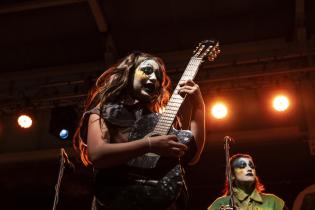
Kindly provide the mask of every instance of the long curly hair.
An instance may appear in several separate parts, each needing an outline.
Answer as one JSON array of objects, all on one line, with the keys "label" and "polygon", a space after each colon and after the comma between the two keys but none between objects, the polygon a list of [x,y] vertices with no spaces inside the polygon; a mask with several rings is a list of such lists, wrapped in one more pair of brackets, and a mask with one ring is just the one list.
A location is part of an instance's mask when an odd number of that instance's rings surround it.
[{"label": "long curly hair", "polygon": [[[158,63],[160,72],[162,74],[162,78],[159,92],[159,96],[153,101],[147,104],[147,108],[154,112],[160,112],[166,105],[170,97],[170,89],[171,83],[169,78],[166,73],[165,65],[161,58],[152,55],[147,53],[139,52],[133,52],[103,72],[97,79],[95,85],[89,93],[84,106],[84,113],[89,110],[99,105],[101,111],[103,109],[104,105],[109,102],[117,100],[122,97],[127,93],[132,81],[135,70],[144,60],[152,59]],[[87,143],[86,139],[82,138],[81,134],[81,130],[83,129],[85,119],[83,114],[80,121],[73,138],[73,146],[76,151],[80,153],[81,160],[85,166],[90,165],[91,163],[88,158],[87,149]],[[101,124],[101,118],[100,121]]]},{"label": "long curly hair", "polygon": [[[248,158],[252,160],[254,159],[249,155],[247,154],[238,153],[240,154],[236,154],[231,157],[230,157],[229,161],[231,168],[231,175],[234,176],[235,176],[235,174],[233,164],[237,159],[242,158]],[[259,177],[257,175],[255,178],[255,189],[259,192],[263,192],[265,190],[264,186],[260,181]],[[224,190],[223,191],[224,195],[229,195],[230,193],[229,186],[229,182],[228,177],[226,177]],[[235,184],[235,180],[232,180],[232,185],[234,188]]]}]

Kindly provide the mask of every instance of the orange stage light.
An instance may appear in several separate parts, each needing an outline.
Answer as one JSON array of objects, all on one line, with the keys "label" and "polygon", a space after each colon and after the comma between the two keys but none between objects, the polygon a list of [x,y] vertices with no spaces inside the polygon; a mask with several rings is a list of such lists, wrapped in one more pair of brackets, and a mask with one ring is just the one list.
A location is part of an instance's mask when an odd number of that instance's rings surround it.
[{"label": "orange stage light", "polygon": [[226,105],[225,104],[221,102],[218,102],[214,104],[211,109],[211,114],[214,118],[218,119],[222,119],[226,117],[228,113],[228,109]]},{"label": "orange stage light", "polygon": [[30,116],[26,115],[20,115],[17,120],[19,126],[23,128],[30,128],[32,125],[32,120]]},{"label": "orange stage light", "polygon": [[279,95],[275,97],[274,97],[272,105],[273,105],[273,108],[277,111],[282,112],[288,109],[288,108],[290,104],[288,97],[284,95]]}]

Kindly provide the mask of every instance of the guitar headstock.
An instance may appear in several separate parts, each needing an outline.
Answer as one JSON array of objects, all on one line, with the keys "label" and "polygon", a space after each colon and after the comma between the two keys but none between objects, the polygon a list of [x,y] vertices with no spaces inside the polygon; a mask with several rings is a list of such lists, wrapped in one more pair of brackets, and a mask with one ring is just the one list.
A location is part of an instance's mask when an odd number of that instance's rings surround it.
[{"label": "guitar headstock", "polygon": [[193,57],[198,58],[203,60],[207,57],[209,61],[213,61],[218,55],[220,52],[219,46],[219,42],[215,40],[204,40],[200,42],[196,48],[193,53]]}]

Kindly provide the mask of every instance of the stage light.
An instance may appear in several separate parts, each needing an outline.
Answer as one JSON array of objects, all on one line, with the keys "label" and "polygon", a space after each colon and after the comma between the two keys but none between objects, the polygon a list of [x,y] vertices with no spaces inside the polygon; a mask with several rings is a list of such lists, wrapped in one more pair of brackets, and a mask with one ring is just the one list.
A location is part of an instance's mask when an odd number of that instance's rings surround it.
[{"label": "stage light", "polygon": [[66,129],[61,129],[61,131],[59,133],[59,137],[62,139],[67,139],[69,135],[69,131]]},{"label": "stage light", "polygon": [[51,115],[49,131],[52,134],[56,137],[63,140],[68,140],[72,138],[76,128],[78,120],[77,114],[75,106],[65,106],[61,107],[56,107],[51,110]]},{"label": "stage light", "polygon": [[273,108],[277,111],[281,112],[287,110],[289,106],[290,105],[289,100],[286,96],[282,95],[280,95],[276,96],[273,100]]},{"label": "stage light", "polygon": [[224,103],[220,102],[219,102],[215,104],[214,104],[211,109],[211,113],[214,118],[218,119],[222,119],[226,117],[228,113],[228,111],[227,107]]},{"label": "stage light", "polygon": [[32,118],[30,116],[23,114],[19,116],[17,120],[18,124],[21,128],[30,128],[32,125]]}]

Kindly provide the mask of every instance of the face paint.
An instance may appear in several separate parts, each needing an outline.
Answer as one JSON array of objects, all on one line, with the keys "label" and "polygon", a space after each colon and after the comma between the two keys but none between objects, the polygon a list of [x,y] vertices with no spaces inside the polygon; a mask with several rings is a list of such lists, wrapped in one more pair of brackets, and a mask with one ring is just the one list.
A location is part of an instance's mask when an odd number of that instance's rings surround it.
[{"label": "face paint", "polygon": [[245,182],[250,182],[255,181],[256,173],[256,172],[252,159],[243,157],[237,159],[233,162],[232,166],[234,169],[235,176],[238,181]]},{"label": "face paint", "polygon": [[[233,167],[234,168],[246,168],[248,165],[251,169],[255,169],[255,167],[251,159],[250,158],[248,162],[247,162],[242,159],[244,158],[241,158],[237,159],[235,162],[234,160]],[[246,159],[248,159],[247,157]]]},{"label": "face paint", "polygon": [[156,98],[159,93],[160,84],[162,79],[162,75],[160,71],[159,65],[156,61],[152,59],[149,59],[144,61],[136,68],[134,76],[133,86],[134,94],[136,98],[142,101],[150,101],[155,98]]},{"label": "face paint", "polygon": [[155,70],[153,66],[147,63],[146,63],[147,65],[140,68],[140,69],[145,75],[149,76],[154,72],[156,77],[159,81],[160,83],[162,80],[162,74],[159,69]]}]

